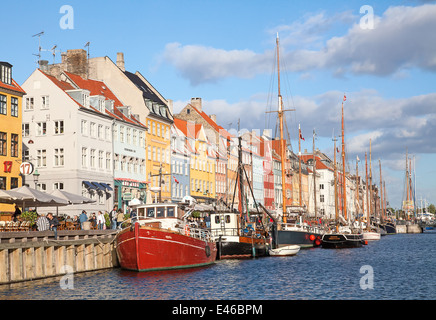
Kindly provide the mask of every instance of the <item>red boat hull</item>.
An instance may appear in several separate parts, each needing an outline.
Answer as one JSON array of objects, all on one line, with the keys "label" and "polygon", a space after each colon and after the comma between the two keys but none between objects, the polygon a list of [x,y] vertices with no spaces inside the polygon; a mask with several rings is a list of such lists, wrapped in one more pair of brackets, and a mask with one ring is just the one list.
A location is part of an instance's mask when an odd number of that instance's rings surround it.
[{"label": "red boat hull", "polygon": [[217,250],[214,242],[207,242],[203,240],[174,232],[164,229],[140,226],[136,224],[134,229],[126,229],[120,232],[117,236],[117,246],[116,250],[121,267],[125,269],[139,271],[149,271],[175,269],[198,267],[209,265],[215,262]]}]

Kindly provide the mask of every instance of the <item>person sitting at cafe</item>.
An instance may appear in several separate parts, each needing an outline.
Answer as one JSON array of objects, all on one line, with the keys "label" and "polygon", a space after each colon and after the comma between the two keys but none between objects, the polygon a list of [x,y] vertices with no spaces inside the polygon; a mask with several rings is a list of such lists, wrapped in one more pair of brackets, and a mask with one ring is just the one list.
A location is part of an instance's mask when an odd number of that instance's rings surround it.
[{"label": "person sitting at cafe", "polygon": [[19,220],[19,216],[20,217],[22,212],[21,211],[17,204],[15,204],[15,211],[13,215],[13,221],[16,222]]}]

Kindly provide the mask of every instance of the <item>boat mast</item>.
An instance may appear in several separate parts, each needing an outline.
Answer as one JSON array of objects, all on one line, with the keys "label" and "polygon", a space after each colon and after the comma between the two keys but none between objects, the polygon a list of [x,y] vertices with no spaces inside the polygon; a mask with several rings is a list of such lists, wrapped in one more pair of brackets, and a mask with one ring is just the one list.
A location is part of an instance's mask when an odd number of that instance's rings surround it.
[{"label": "boat mast", "polygon": [[366,202],[367,220],[367,229],[369,232],[370,228],[370,217],[369,202],[369,198],[368,181],[368,167],[367,158],[367,154],[365,151],[365,160],[366,178]]},{"label": "boat mast", "polygon": [[314,206],[315,216],[315,220],[317,220],[317,209],[316,184],[316,165],[315,146],[315,138],[316,134],[314,129],[313,131],[313,176],[314,194]]},{"label": "boat mast", "polygon": [[[358,172],[358,156],[356,159],[356,195],[357,211],[360,207],[359,194],[359,185],[360,187]],[[361,221],[361,219],[358,220]],[[358,212],[357,213],[358,215]]]},{"label": "boat mast", "polygon": [[336,232],[339,232],[339,221],[338,202],[338,198],[337,179],[337,175],[336,156],[336,141],[337,141],[336,137],[333,138],[334,144],[334,184],[335,204],[335,210],[336,228]]},{"label": "boat mast", "polygon": [[299,123],[299,152],[298,156],[299,160],[299,205],[301,208],[302,204],[302,184],[301,167],[301,136],[302,138],[301,132],[301,128]]},{"label": "boat mast", "polygon": [[383,193],[382,172],[381,165],[381,161],[379,158],[380,179],[380,204],[379,209],[381,221],[382,222],[384,221],[383,210]]},{"label": "boat mast", "polygon": [[370,143],[369,162],[369,185],[370,189],[369,194],[369,215],[373,214],[372,213],[372,203],[373,195],[372,176],[372,150],[371,152],[372,142],[370,138]]},{"label": "boat mast", "polygon": [[280,146],[281,144],[280,151],[281,160],[282,182],[282,190],[283,206],[282,204],[283,212],[284,222],[286,222],[286,216],[285,218],[286,208],[286,190],[285,175],[286,153],[286,144],[284,138],[284,128],[283,113],[284,113],[281,93],[280,80],[280,70],[279,47],[279,37],[277,32],[276,44],[277,50],[277,59],[278,81],[278,100],[279,108],[278,112],[280,131]]},{"label": "boat mast", "polygon": [[343,207],[344,219],[347,220],[347,212],[346,193],[346,182],[345,163],[345,147],[344,128],[344,108],[345,94],[342,103],[342,157],[343,177]]}]

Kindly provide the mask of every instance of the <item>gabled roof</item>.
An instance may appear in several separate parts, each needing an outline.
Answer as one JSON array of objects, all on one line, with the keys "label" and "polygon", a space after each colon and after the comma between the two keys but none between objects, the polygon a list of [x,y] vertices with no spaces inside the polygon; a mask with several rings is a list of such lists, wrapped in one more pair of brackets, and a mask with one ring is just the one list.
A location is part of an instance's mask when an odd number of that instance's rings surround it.
[{"label": "gabled roof", "polygon": [[4,83],[0,81],[0,88],[1,88],[14,91],[22,94],[26,94],[26,93],[12,78],[11,83],[11,85],[7,84]]},{"label": "gabled roof", "polygon": [[221,126],[220,126],[214,121],[203,111],[200,112],[200,111],[191,104],[188,104],[188,106],[189,106],[197,112],[209,125],[213,127],[215,131],[225,138],[229,138],[235,137],[232,135],[226,130]]}]

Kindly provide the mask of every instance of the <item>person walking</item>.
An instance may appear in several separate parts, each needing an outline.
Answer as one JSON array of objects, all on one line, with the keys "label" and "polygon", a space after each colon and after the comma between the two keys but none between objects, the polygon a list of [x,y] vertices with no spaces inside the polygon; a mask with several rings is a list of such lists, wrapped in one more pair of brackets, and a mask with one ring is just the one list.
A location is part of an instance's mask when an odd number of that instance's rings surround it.
[{"label": "person walking", "polygon": [[105,221],[104,216],[101,211],[99,211],[97,217],[97,222],[98,230],[103,230],[103,228]]},{"label": "person walking", "polygon": [[117,228],[121,228],[121,224],[122,224],[124,219],[124,215],[121,209],[118,209],[117,217],[116,220],[117,220],[116,225],[117,223]]},{"label": "person walking", "polygon": [[57,227],[59,226],[59,222],[56,216],[55,218],[52,213],[48,213],[47,216],[48,221],[49,219],[49,230],[55,231],[54,232],[54,239],[57,240]]},{"label": "person walking", "polygon": [[82,210],[82,212],[80,216],[79,215],[79,220],[81,227],[82,231],[83,229],[83,223],[87,221],[88,219],[87,215],[85,210]]},{"label": "person walking", "polygon": [[111,225],[111,229],[116,229],[117,227],[117,222],[116,224],[117,216],[117,212],[118,206],[116,205],[114,205],[113,209],[110,213]]}]

